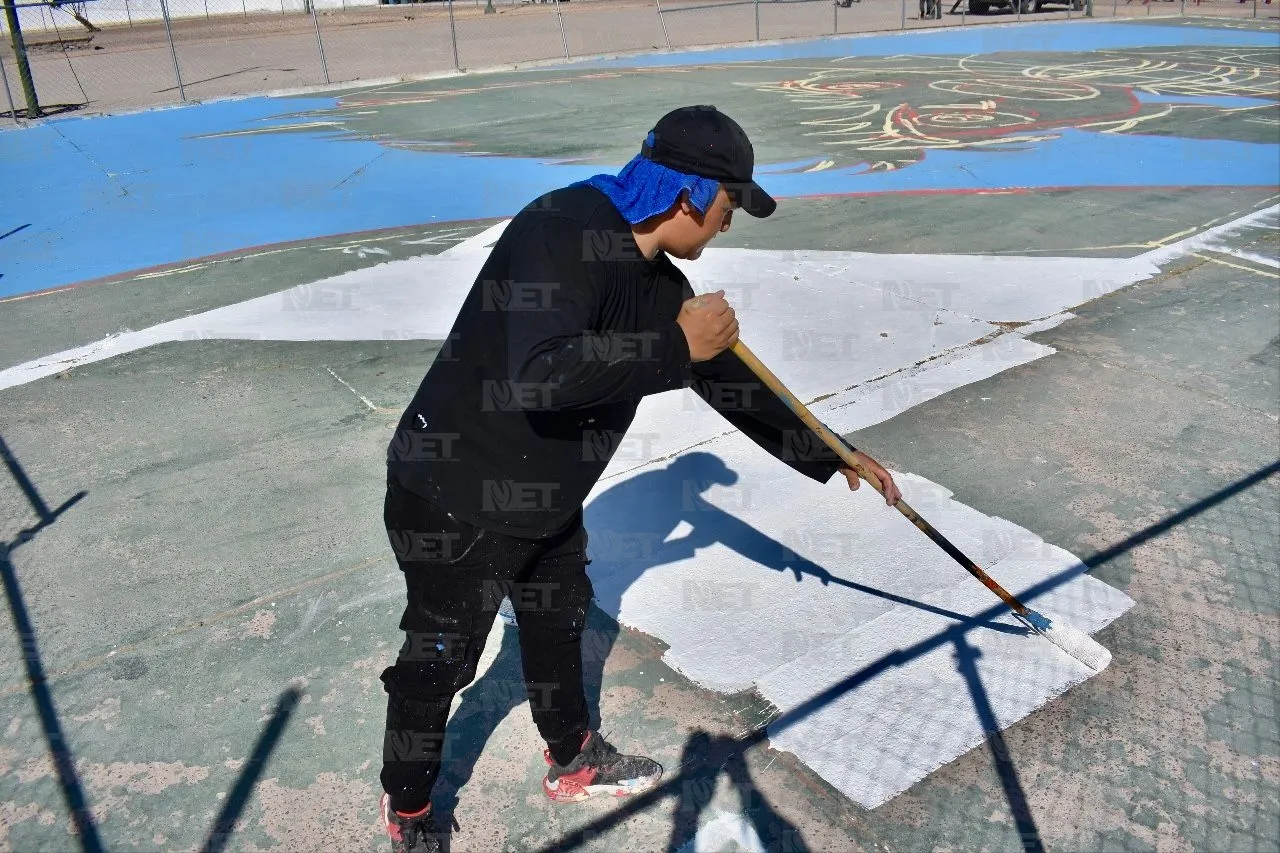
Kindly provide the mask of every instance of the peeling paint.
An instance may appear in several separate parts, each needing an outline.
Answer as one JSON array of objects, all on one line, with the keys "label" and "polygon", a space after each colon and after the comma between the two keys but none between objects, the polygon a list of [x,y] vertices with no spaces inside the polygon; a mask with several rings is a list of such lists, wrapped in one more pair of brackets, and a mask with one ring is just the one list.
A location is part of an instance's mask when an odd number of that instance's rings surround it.
[{"label": "peeling paint", "polygon": [[121,699],[114,697],[109,697],[102,700],[100,704],[85,714],[75,716],[71,719],[77,722],[88,722],[109,720],[119,716],[121,708]]},{"label": "peeling paint", "polygon": [[256,789],[255,798],[260,805],[258,824],[269,837],[281,843],[279,850],[352,850],[368,848],[371,838],[382,833],[377,810],[377,795],[367,781],[348,779],[339,774],[327,772],[317,775],[315,782],[304,788],[292,788],[281,785],[278,778],[265,779]]},{"label": "peeling paint", "polygon": [[269,610],[260,610],[244,625],[242,636],[246,638],[253,637],[268,639],[272,636],[272,630],[277,618],[276,614]]},{"label": "peeling paint", "polygon": [[31,803],[20,806],[12,802],[0,801],[0,853],[9,853],[13,849],[9,842],[9,834],[12,827],[19,823],[36,818],[40,814],[41,810],[37,804]]},{"label": "peeling paint", "polygon": [[150,762],[146,763],[124,762],[101,764],[81,762],[77,768],[88,786],[103,789],[121,787],[132,793],[154,795],[178,785],[192,785],[209,777],[209,768],[200,766],[188,766],[184,761],[172,762]]},{"label": "peeling paint", "polygon": [[46,753],[27,761],[15,773],[20,783],[25,784],[45,778],[53,777],[54,771],[52,762]]}]

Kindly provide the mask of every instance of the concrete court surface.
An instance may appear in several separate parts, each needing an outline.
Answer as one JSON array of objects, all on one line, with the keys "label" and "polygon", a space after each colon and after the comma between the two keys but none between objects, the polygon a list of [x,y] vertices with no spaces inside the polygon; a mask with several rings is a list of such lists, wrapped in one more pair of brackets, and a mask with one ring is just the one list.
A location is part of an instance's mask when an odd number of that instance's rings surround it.
[{"label": "concrete court surface", "polygon": [[[280,291],[295,310],[341,310],[341,294],[307,288],[331,275],[457,246],[546,186],[626,160],[641,125],[667,103],[709,99],[748,122],[784,206],[769,223],[740,222],[717,245],[762,249],[1125,259],[1275,206],[1275,176],[1274,31],[1166,24],[1088,29],[1089,42],[1052,44],[1009,27],[983,52],[950,42],[860,41],[854,61],[828,52],[699,56],[700,68],[649,63],[451,80],[42,126],[0,139],[26,219],[3,227],[0,360],[6,367],[197,312]],[[850,437],[890,467],[944,484],[965,504],[1009,520],[1082,558],[1093,576],[1128,593],[1138,605],[1098,636],[1116,657],[1111,666],[873,811],[854,805],[793,757],[758,744],[736,762],[727,743],[772,713],[757,696],[703,691],[662,663],[663,644],[595,611],[587,655],[599,673],[601,716],[621,746],[645,748],[686,775],[652,805],[554,808],[539,794],[537,739],[522,703],[512,632],[495,626],[485,677],[461,699],[453,760],[436,805],[459,819],[454,849],[844,849],[1269,850],[1280,841],[1280,750],[1276,731],[1277,459],[1280,300],[1274,218],[1162,260],[1159,274],[1113,293],[1081,291],[1066,323],[1030,337],[1056,351],[931,399]],[[105,849],[381,849],[374,804],[382,696],[376,676],[397,645],[398,579],[378,526],[379,462],[390,426],[439,344],[393,328],[380,340],[286,342],[189,338],[90,363],[5,389],[0,435],[30,488],[3,482],[11,646],[0,696],[0,843],[16,850],[79,848],[65,803],[82,798]],[[870,106],[897,117],[884,135],[858,132]],[[814,113],[843,131],[833,145],[802,122]],[[68,761],[55,767],[43,732],[57,724]],[[18,533],[38,524],[37,491],[52,521],[24,542]],[[483,187],[469,196],[438,171],[473,168],[455,179]],[[944,136],[962,120],[981,132]],[[602,106],[634,99],[626,114]]]}]

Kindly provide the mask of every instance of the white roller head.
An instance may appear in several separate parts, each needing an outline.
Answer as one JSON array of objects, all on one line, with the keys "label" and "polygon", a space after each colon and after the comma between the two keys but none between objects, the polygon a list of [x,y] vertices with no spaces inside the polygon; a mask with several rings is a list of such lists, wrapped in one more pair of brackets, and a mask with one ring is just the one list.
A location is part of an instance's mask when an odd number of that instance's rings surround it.
[{"label": "white roller head", "polygon": [[1102,645],[1087,635],[1071,626],[1061,622],[1051,621],[1047,629],[1039,631],[1043,636],[1067,653],[1099,673],[1108,666],[1111,660],[1111,653]]}]

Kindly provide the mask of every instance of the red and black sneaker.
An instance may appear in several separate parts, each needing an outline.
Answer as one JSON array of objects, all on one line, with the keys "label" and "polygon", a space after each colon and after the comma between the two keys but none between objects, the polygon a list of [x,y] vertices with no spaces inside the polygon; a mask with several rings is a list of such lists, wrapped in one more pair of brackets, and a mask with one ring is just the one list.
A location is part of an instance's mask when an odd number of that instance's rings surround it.
[{"label": "red and black sneaker", "polygon": [[384,793],[380,803],[381,814],[384,826],[392,842],[392,853],[439,853],[443,850],[441,833],[435,828],[430,805],[415,815],[405,816],[398,813],[391,808],[389,795]]},{"label": "red and black sneaker", "polygon": [[545,760],[550,767],[543,785],[545,793],[553,800],[559,802],[580,802],[597,795],[627,796],[648,790],[656,785],[663,772],[662,766],[652,759],[642,756],[622,755],[596,732],[589,732],[585,738],[579,755],[566,767],[555,763],[548,749],[544,751]]}]

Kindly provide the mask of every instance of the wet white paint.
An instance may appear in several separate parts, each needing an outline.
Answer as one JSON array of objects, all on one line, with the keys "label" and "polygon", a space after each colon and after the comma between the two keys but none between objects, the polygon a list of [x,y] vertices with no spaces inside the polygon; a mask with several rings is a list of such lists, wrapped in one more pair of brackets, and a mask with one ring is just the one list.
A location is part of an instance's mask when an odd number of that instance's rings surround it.
[{"label": "wet white paint", "polygon": [[[980,690],[1003,728],[1094,673],[1042,638],[1015,633],[1017,624],[995,597],[868,487],[849,494],[841,477],[826,485],[799,477],[737,434],[714,440],[678,458],[600,482],[585,510],[591,538],[591,574],[599,603],[626,624],[654,634],[670,646],[663,659],[699,684],[729,693],[755,687],[784,713],[785,724],[770,729],[772,745],[792,752],[850,798],[871,809],[981,742],[985,735],[967,682],[958,674],[951,632],[979,654]],[[1019,526],[951,500],[948,490],[915,475],[894,472],[907,502],[1016,595],[1055,578],[1058,582],[1031,603],[1087,632],[1096,631],[1133,605],[1129,597],[1090,577],[1072,574],[1079,561]],[[849,678],[848,688],[792,720],[790,712]],[[993,608],[990,624],[957,631],[964,619]]]},{"label": "wet white paint", "polygon": [[1145,254],[1154,262],[1161,264],[1204,249],[1219,251],[1232,248],[1225,240],[1227,237],[1258,230],[1274,233],[1280,226],[1280,205],[1275,205],[1203,231],[1182,240],[1155,249]]},{"label": "wet white paint", "polygon": [[823,399],[809,407],[821,420],[837,432],[846,433],[877,424],[913,407],[948,392],[993,376],[1003,371],[1053,353],[1053,348],[1026,339],[1020,332],[1005,334],[991,341],[959,349],[926,363],[904,369]]},{"label": "wet white paint", "polygon": [[716,810],[714,817],[698,829],[695,837],[678,848],[678,853],[718,853],[725,850],[741,851],[741,853],[766,853],[767,848],[751,821],[742,813],[732,813]]}]

